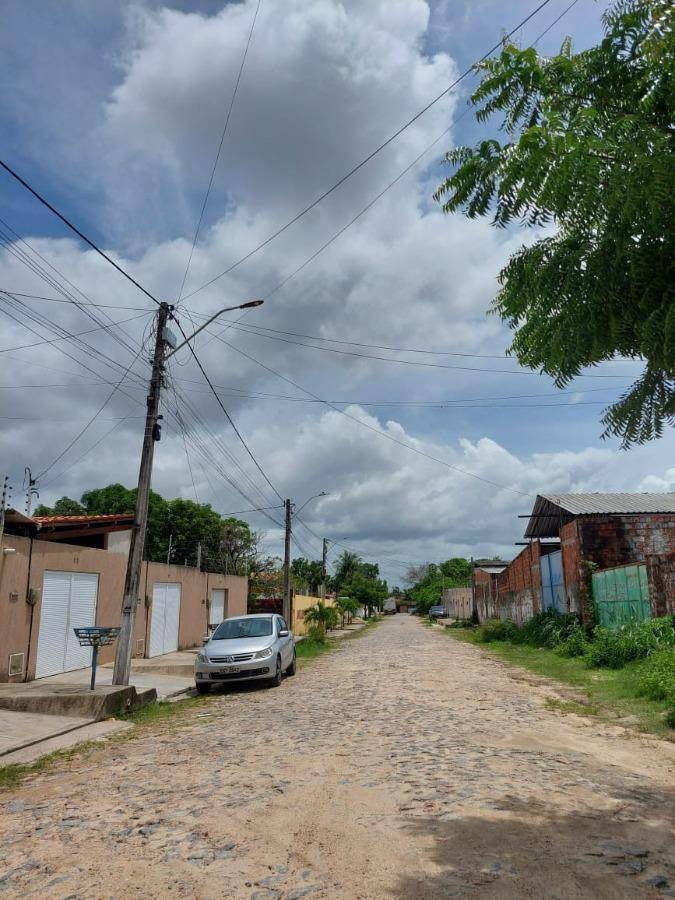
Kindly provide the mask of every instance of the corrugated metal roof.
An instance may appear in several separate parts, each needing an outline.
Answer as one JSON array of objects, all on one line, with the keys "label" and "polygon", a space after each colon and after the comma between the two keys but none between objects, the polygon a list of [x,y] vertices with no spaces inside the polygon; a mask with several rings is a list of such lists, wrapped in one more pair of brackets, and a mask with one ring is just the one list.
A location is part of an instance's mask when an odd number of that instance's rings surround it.
[{"label": "corrugated metal roof", "polygon": [[578,516],[591,515],[605,515],[675,513],[675,492],[668,493],[590,493],[537,495],[524,537],[550,537],[557,536],[561,525]]}]

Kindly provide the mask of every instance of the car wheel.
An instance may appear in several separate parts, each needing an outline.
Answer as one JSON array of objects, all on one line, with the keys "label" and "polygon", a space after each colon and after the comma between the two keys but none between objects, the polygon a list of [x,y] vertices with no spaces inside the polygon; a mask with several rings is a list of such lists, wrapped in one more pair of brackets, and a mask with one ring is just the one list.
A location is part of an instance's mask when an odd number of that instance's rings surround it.
[{"label": "car wheel", "polygon": [[200,682],[196,682],[195,686],[198,694],[202,695],[210,693],[211,687],[209,683]]},{"label": "car wheel", "polygon": [[294,647],[292,661],[286,671],[286,675],[290,677],[296,675],[296,652]]},{"label": "car wheel", "polygon": [[276,664],[275,675],[270,681],[270,687],[277,687],[281,685],[283,676],[282,669],[281,658],[279,654],[276,660]]}]

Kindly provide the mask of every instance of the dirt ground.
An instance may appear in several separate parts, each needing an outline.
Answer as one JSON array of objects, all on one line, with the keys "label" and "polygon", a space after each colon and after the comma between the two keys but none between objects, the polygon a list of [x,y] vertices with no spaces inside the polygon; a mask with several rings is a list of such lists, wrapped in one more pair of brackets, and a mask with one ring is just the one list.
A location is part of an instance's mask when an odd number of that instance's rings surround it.
[{"label": "dirt ground", "polygon": [[159,733],[87,753],[0,797],[0,895],[44,898],[229,897],[259,900],[313,898],[436,898],[461,896],[496,898],[628,898],[675,896],[675,745],[545,708],[546,697],[556,696],[555,687],[520,677],[518,671],[407,616],[398,616],[312,663],[278,689],[243,690],[216,697],[201,713],[195,710],[184,728],[168,722]]}]

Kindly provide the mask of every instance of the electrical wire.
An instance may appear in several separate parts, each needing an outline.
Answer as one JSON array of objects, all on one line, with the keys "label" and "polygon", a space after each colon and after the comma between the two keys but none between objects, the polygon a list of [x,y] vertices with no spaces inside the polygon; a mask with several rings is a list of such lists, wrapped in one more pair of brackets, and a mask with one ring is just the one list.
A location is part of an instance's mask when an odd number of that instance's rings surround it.
[{"label": "electrical wire", "polygon": [[[196,363],[219,405],[243,446],[256,467],[270,487],[279,499],[283,501],[283,497],[274,485],[255,457],[224,405],[196,353],[193,346],[192,342],[188,342],[188,346]],[[187,337],[178,319],[175,319],[178,327],[187,342]]]},{"label": "electrical wire", "polygon": [[129,281],[157,305],[162,305],[157,299],[134,278],[121,267],[92,240],[77,227],[12,168],[4,160],[0,159],[0,166],[29,192],[43,205],[55,215],[71,230]]},{"label": "electrical wire", "polygon": [[468,471],[432,455],[373,426],[356,417],[351,415],[328,401],[324,400],[288,377],[283,375],[276,370],[258,360],[239,348],[219,337],[222,342],[241,355],[278,377],[321,402],[341,415],[392,442],[447,468],[490,485],[521,496],[531,497],[528,493],[515,489]]},{"label": "electrical wire", "polygon": [[203,201],[186,267],[183,276],[177,300],[176,307],[180,304],[202,223],[224,142],[245,64],[261,4],[261,0],[258,1],[251,24],[229,105],[217,152],[214,161],[207,189]]},{"label": "electrical wire", "polygon": [[532,11],[513,28],[499,39],[479,60],[472,65],[392,134],[330,187],[312,201],[282,226],[233,264],[187,295],[185,299],[192,297],[232,271],[284,232],[322,202],[396,139],[457,86],[509,38],[549,4],[552,0],[543,0]]}]

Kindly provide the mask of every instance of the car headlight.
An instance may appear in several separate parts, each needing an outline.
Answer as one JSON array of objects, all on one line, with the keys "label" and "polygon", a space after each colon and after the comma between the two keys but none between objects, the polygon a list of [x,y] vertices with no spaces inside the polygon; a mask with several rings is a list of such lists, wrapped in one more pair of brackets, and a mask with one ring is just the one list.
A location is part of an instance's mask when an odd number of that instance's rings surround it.
[{"label": "car headlight", "polygon": [[204,663],[208,663],[209,661],[208,657],[205,651],[201,650],[198,654],[197,659],[199,662]]},{"label": "car headlight", "polygon": [[268,658],[273,654],[273,649],[271,646],[255,653],[254,656],[255,659],[263,659]]}]

